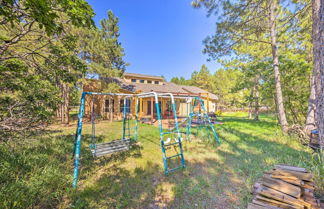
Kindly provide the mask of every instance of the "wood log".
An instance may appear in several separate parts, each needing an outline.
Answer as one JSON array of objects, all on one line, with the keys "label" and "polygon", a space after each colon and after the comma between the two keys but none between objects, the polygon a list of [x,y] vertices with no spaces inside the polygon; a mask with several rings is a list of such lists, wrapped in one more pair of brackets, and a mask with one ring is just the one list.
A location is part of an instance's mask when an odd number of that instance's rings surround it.
[{"label": "wood log", "polygon": [[278,164],[274,166],[276,169],[290,170],[291,171],[302,172],[307,173],[307,169],[299,167],[291,166],[282,164]]},{"label": "wood log", "polygon": [[261,206],[253,203],[249,203],[247,209],[269,209],[267,207]]},{"label": "wood log", "polygon": [[288,183],[295,185],[300,186],[304,184],[304,181],[299,179],[295,177],[290,177],[279,175],[274,175],[270,174],[269,177],[276,179],[279,179]]},{"label": "wood log", "polygon": [[293,209],[291,208],[298,209],[303,209],[303,207],[294,206],[290,204],[285,203],[272,199],[258,195],[257,194],[256,199],[266,203],[280,208],[287,209]]},{"label": "wood log", "polygon": [[286,170],[280,169],[272,169],[274,170],[270,173],[273,175],[279,175],[291,177],[296,177],[302,180],[311,181],[312,181],[313,177],[311,173],[305,173],[293,171]]},{"label": "wood log", "polygon": [[289,204],[293,205],[294,206],[302,207],[305,206],[305,207],[310,208],[311,204],[308,203],[304,201],[293,197],[278,191],[267,187],[265,186],[263,186],[257,190],[256,191],[257,193],[269,198]]},{"label": "wood log", "polygon": [[253,202],[251,203],[257,204],[255,205],[259,205],[265,207],[269,209],[280,209],[282,208],[273,205],[266,202],[260,201],[255,199],[251,201]]},{"label": "wood log", "polygon": [[301,188],[297,186],[295,186],[291,184],[281,180],[275,179],[265,176],[261,178],[261,183],[266,186],[268,187],[276,190],[294,197],[299,198],[301,197]]},{"label": "wood log", "polygon": [[280,209],[278,208],[289,209],[293,208],[296,209],[320,209],[320,204],[316,200],[314,194],[314,188],[313,175],[303,168],[281,164],[275,165],[275,169],[269,172],[265,172],[265,175],[254,184],[253,191],[253,198],[252,203],[248,205],[250,209],[260,209],[264,208],[273,209]]}]

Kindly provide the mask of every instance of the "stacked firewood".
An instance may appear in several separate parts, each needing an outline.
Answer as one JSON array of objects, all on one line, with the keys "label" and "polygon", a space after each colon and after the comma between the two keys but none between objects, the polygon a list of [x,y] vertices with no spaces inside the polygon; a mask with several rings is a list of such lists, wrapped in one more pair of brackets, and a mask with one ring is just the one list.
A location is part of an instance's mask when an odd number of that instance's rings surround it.
[{"label": "stacked firewood", "polygon": [[247,209],[278,209],[282,208],[284,209],[288,208],[303,209],[320,209],[319,202],[315,200],[314,193],[314,184],[312,180],[313,176],[304,168],[290,166],[284,165],[275,165],[275,168],[269,172],[265,172],[265,173],[259,181],[255,183],[253,190],[253,199],[251,204],[250,202]]}]

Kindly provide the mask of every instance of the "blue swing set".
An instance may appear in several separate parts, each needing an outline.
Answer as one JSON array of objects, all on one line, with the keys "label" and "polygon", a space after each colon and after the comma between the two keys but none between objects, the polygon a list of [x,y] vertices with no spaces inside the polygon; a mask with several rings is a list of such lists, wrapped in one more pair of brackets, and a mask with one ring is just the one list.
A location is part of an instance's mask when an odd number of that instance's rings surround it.
[{"label": "blue swing set", "polygon": [[[138,135],[139,107],[139,99],[144,98],[154,98],[155,102],[160,139],[164,169],[164,174],[167,175],[171,172],[181,168],[186,168],[185,163],[182,146],[182,140],[178,122],[175,99],[172,93],[159,93],[151,92],[139,94],[104,93],[92,92],[83,92],[81,98],[74,147],[73,155],[74,157],[74,170],[73,187],[76,188],[79,174],[79,166],[81,145],[83,120],[85,108],[85,99],[87,95],[92,97],[92,110],[91,114],[92,132],[92,142],[90,145],[90,150],[95,158],[122,151],[129,150],[132,143],[137,141]],[[121,139],[98,144],[96,143],[95,128],[94,97],[95,95],[118,96],[124,96],[123,115],[123,130]],[[186,135],[186,140],[188,140],[191,133],[191,128],[195,117],[198,117],[200,121],[204,121],[204,124],[208,123],[214,135],[216,142],[220,145],[220,141],[205,108],[202,100],[198,97],[176,97],[179,98],[191,99],[187,104]],[[173,115],[174,125],[174,129],[165,131],[162,126],[162,120],[159,101],[159,98],[168,98],[171,100],[171,104]],[[129,103],[131,98],[135,98],[136,110],[134,136],[131,138],[130,129],[130,110]],[[181,158],[181,165],[174,168],[168,168],[168,160],[177,157]],[[179,148],[179,153],[171,156],[167,156],[166,151],[168,146],[171,146]],[[195,108],[199,103],[199,112],[194,112]],[[188,107],[190,104],[190,113],[188,113]],[[169,140],[171,139],[175,140],[172,142]]]}]

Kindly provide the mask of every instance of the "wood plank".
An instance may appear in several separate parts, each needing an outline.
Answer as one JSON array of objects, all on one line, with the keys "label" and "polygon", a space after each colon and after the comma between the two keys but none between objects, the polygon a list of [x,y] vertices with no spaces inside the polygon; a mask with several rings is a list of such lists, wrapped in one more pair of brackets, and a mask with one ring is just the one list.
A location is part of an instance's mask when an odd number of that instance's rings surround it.
[{"label": "wood plank", "polygon": [[271,174],[276,175],[281,175],[285,176],[296,177],[300,179],[308,181],[312,181],[313,177],[311,173],[305,173],[293,171],[286,170],[280,169],[274,169],[271,173]]},{"label": "wood plank", "polygon": [[270,188],[274,189],[286,194],[290,195],[294,197],[299,198],[301,197],[301,188],[299,187],[278,179],[275,179],[265,176],[261,178],[261,183],[266,186]]},{"label": "wood plank", "polygon": [[304,184],[304,181],[299,179],[295,177],[290,177],[281,175],[265,174],[266,175],[270,177],[275,179],[279,179],[288,183],[295,185],[300,186]]},{"label": "wood plank", "polygon": [[269,209],[267,207],[261,206],[253,203],[249,203],[247,209]]},{"label": "wood plank", "polygon": [[[279,175],[277,174],[278,175],[274,174],[270,174],[269,176],[273,178],[285,179],[296,180],[301,180],[299,178],[292,176]],[[268,175],[267,173],[266,175]]]},{"label": "wood plank", "polygon": [[261,201],[253,199],[252,202],[252,203],[265,207],[269,209],[281,209],[281,208],[274,206],[266,202]]},{"label": "wood plank", "polygon": [[294,206],[290,204],[285,203],[277,200],[272,199],[258,195],[257,194],[256,199],[261,200],[262,200],[262,201],[275,206],[280,208],[287,209],[292,209],[290,208],[298,209],[302,209],[305,207]]},{"label": "wood plank", "polygon": [[302,180],[296,179],[297,180],[293,179],[279,178],[277,178],[288,183],[298,186],[302,186],[304,183]]},{"label": "wood plank", "polygon": [[270,198],[286,203],[296,206],[305,206],[309,208],[310,208],[310,204],[306,202],[288,195],[273,189],[269,188],[265,186],[263,186],[256,191],[257,193],[267,197]]},{"label": "wood plank", "polygon": [[298,167],[282,164],[278,164],[274,166],[276,169],[290,170],[291,171],[302,172],[307,173],[307,169],[305,168]]}]

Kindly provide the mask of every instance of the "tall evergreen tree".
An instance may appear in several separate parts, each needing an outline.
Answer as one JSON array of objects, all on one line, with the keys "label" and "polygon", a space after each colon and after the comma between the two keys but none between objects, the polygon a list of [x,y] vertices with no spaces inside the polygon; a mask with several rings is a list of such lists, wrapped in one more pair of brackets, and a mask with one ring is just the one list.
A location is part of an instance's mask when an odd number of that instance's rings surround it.
[{"label": "tall evergreen tree", "polygon": [[324,23],[323,25],[324,17],[324,5],[323,1],[319,0],[313,0],[313,47],[314,63],[315,83],[316,105],[317,127],[319,131],[320,145],[321,149],[324,150],[324,92],[324,52]]},{"label": "tall evergreen tree", "polygon": [[206,65],[203,64],[201,67],[200,71],[194,71],[191,76],[191,83],[193,86],[197,86],[205,90],[211,90],[211,76],[210,72],[206,66]]},{"label": "tall evergreen tree", "polygon": [[280,124],[283,131],[287,133],[288,126],[282,90],[281,79],[281,75],[279,65],[279,55],[284,36],[288,31],[290,32],[294,30],[293,23],[296,15],[306,7],[297,7],[296,11],[292,12],[282,5],[282,1],[276,0],[267,1],[263,0],[251,0],[229,1],[197,0],[193,2],[193,5],[197,7],[203,5],[209,10],[209,15],[216,14],[219,19],[217,23],[217,29],[215,35],[206,39],[205,42],[206,47],[204,52],[216,59],[220,57],[228,56],[242,56],[237,49],[238,46],[257,44],[261,44],[267,46],[268,56],[271,55],[275,88],[275,94],[278,118]]}]

